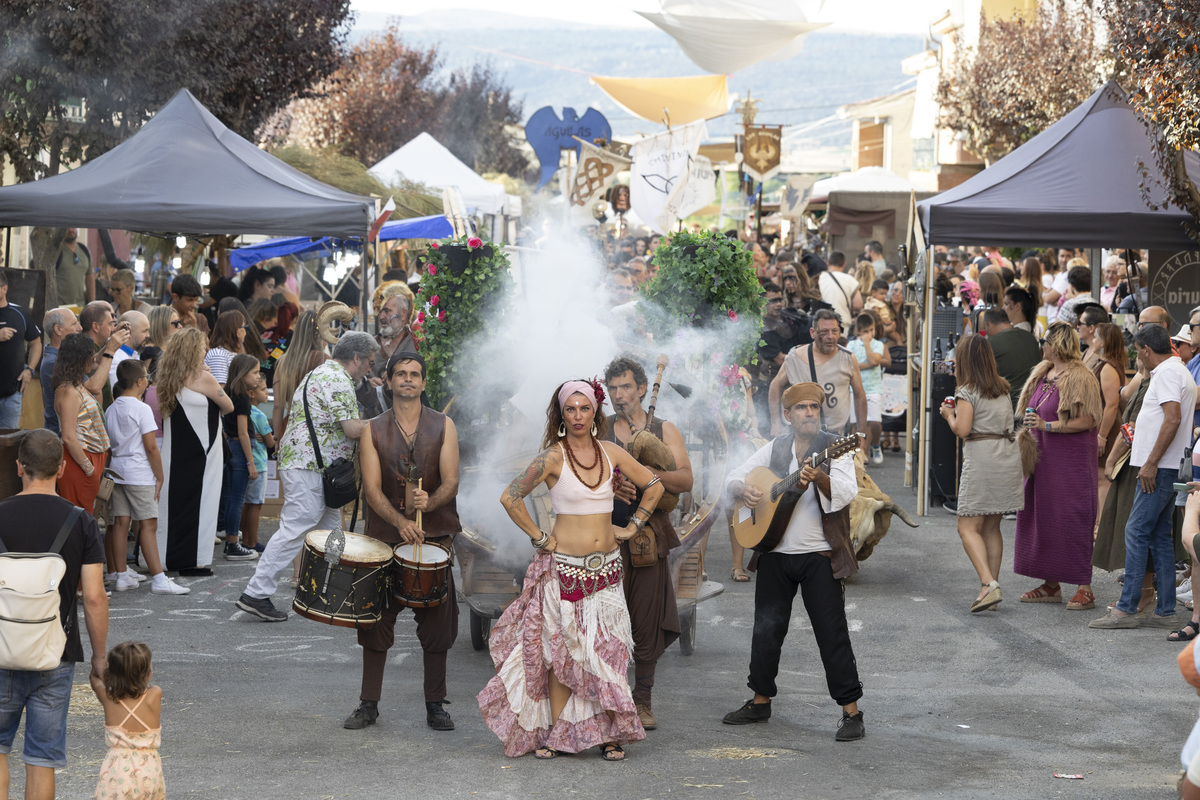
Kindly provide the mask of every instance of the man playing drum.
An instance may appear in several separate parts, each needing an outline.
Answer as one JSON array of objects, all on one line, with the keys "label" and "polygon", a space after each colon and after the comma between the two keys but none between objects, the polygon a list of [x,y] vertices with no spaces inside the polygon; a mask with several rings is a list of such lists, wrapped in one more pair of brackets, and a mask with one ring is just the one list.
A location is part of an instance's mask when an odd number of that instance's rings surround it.
[{"label": "man playing drum", "polygon": [[[624,571],[624,590],[631,621],[634,646],[635,682],[632,694],[643,727],[650,731],[658,726],[651,707],[651,697],[657,661],[667,647],[679,637],[681,629],[668,559],[669,550],[679,545],[680,541],[665,510],[655,509],[645,528],[651,530],[657,557],[654,564],[642,566],[632,563],[629,542],[621,542]],[[651,469],[667,491],[678,494],[692,490],[693,476],[683,436],[674,424],[657,417],[647,429],[648,416],[642,405],[648,384],[646,373],[640,364],[630,358],[617,358],[605,368],[605,380],[617,415],[609,417],[610,440],[626,446],[635,432],[645,429],[666,443],[674,457],[676,470]],[[614,512],[614,524],[621,528],[628,524],[628,515],[640,499],[633,483],[623,477],[615,484],[616,498],[629,504]]]},{"label": "man playing drum", "polygon": [[[414,351],[395,352],[386,364],[384,394],[390,408],[371,420],[361,442],[361,469],[367,500],[366,535],[392,545],[432,542],[449,549],[451,537],[461,530],[455,500],[459,484],[459,450],[456,429],[450,418],[422,405],[420,399],[426,385],[424,359]],[[454,730],[450,715],[445,711],[447,654],[457,636],[459,617],[454,584],[446,562],[446,598],[437,605],[413,608],[424,657],[424,691],[428,725],[435,730]],[[344,723],[346,729],[361,729],[376,722],[387,654],[394,642],[396,619],[401,609],[395,598],[390,598],[379,623],[369,630],[359,629],[357,635],[364,652],[360,704]],[[421,528],[414,521],[418,511],[423,515]]]}]

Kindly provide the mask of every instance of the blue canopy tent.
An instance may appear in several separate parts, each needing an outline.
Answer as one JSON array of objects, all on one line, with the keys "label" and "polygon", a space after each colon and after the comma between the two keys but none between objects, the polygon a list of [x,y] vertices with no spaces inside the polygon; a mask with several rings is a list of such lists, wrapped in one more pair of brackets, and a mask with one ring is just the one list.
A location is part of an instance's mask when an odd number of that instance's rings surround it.
[{"label": "blue canopy tent", "polygon": [[[360,242],[348,242],[328,237],[313,239],[309,237],[289,237],[269,240],[253,245],[236,249],[230,253],[231,266],[235,272],[240,272],[257,263],[270,259],[287,255],[318,257],[329,257],[336,245],[340,247],[360,247]],[[444,215],[429,216],[388,221],[383,225],[378,238],[382,241],[423,238],[428,239],[441,239],[453,235],[453,227]]]}]

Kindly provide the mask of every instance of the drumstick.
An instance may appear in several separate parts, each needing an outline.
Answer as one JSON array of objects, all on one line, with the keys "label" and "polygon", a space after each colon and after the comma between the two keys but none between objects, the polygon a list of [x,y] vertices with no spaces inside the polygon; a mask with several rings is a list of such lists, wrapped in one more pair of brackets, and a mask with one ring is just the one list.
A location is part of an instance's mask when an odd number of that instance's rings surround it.
[{"label": "drumstick", "polygon": [[[422,528],[422,511],[418,509],[416,512],[416,524],[419,529]],[[421,561],[421,542],[418,542],[416,550],[416,559],[419,564]],[[422,489],[423,478],[418,478],[418,490]]]}]

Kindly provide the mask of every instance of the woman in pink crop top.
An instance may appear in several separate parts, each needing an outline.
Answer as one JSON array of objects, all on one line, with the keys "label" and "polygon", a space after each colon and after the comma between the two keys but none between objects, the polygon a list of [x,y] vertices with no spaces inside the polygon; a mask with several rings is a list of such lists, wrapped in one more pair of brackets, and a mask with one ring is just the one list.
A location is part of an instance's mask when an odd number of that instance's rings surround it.
[{"label": "woman in pink crop top", "polygon": [[[627,668],[633,644],[629,618],[622,587],[622,564],[617,542],[629,539],[645,525],[664,491],[657,478],[616,443],[602,442],[607,421],[600,410],[605,394],[597,381],[568,381],[557,388],[549,405],[542,452],[508,487],[500,500],[512,519],[530,538],[538,553],[527,572],[522,593],[506,610],[491,634],[490,649],[498,673],[477,697],[486,723],[502,740],[507,756],[516,757],[532,751],[540,759],[599,746],[602,757],[613,762],[625,757],[621,745],[645,738],[627,682]],[[614,469],[645,491],[640,505],[626,529],[611,525]],[[555,518],[553,532],[544,535],[530,515],[523,500],[543,481],[549,487]],[[523,643],[549,640],[551,646],[525,648]]]}]

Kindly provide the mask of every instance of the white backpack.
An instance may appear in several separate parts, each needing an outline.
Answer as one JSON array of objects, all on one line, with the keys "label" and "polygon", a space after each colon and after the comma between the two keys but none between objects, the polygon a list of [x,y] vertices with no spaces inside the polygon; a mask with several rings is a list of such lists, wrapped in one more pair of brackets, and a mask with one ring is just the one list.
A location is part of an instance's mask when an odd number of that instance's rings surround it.
[{"label": "white backpack", "polygon": [[[11,553],[0,540],[0,669],[35,671],[47,671],[60,666],[67,637],[66,630],[60,616],[61,595],[59,589],[66,571],[66,562],[59,553],[82,513],[82,508],[74,507],[68,514],[48,553]],[[66,622],[68,626],[75,624],[72,618]]]}]

